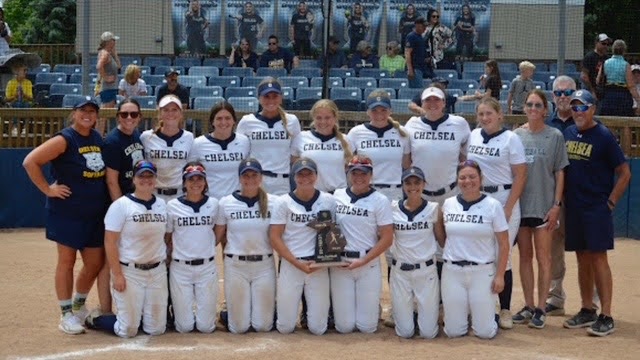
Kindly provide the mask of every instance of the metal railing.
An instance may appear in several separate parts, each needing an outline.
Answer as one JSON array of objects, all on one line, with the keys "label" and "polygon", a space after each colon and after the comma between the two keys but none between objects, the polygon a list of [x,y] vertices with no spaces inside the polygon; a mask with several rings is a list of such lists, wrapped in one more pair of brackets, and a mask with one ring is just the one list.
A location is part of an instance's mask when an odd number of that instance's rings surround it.
[{"label": "metal railing", "polygon": [[37,53],[41,58],[43,63],[50,64],[52,67],[57,64],[74,64],[79,63],[80,57],[76,55],[75,44],[19,44],[14,46],[28,53]]}]

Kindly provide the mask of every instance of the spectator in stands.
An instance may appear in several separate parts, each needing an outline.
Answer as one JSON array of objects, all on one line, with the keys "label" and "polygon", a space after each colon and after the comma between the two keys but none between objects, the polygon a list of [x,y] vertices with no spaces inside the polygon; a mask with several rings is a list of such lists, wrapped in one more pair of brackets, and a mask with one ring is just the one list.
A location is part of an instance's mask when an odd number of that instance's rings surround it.
[{"label": "spectator in stands", "polygon": [[294,57],[289,51],[279,46],[279,38],[275,35],[270,35],[268,41],[268,50],[263,53],[260,58],[260,67],[265,67],[281,69],[282,68],[286,69],[288,73],[292,68]]},{"label": "spectator in stands", "polygon": [[[402,53],[404,53],[405,49],[405,44],[407,35],[414,29],[415,19],[420,16],[416,11],[415,4],[408,4],[405,10],[400,19],[398,30],[400,34],[400,41]],[[402,5],[400,5],[400,10],[402,10]]]},{"label": "spectator in stands", "polygon": [[158,87],[156,91],[156,102],[159,103],[162,98],[167,95],[172,94],[177,96],[181,101],[183,110],[189,108],[189,92],[188,88],[178,83],[180,72],[172,68],[165,72],[165,77],[166,83]]},{"label": "spectator in stands", "polygon": [[[5,101],[10,107],[17,108],[30,108],[33,100],[33,86],[30,80],[26,78],[27,68],[25,65],[20,65],[12,68],[16,78],[10,80],[7,84],[5,92]],[[13,121],[13,126],[11,130],[11,136],[18,136],[18,120],[14,118]],[[26,127],[23,127],[21,134],[26,135]]]},{"label": "spectator in stands", "polygon": [[640,101],[640,95],[636,88],[630,65],[623,57],[627,48],[626,43],[622,40],[618,39],[613,42],[612,49],[613,56],[604,62],[604,65],[600,69],[596,80],[598,84],[603,83],[605,86],[599,115],[624,116],[634,116],[633,104],[634,100]]},{"label": "spectator in stands", "polygon": [[297,7],[297,11],[292,16],[289,28],[289,36],[290,40],[293,44],[294,54],[297,56],[303,56],[308,57],[312,56],[311,38],[313,37],[315,19],[313,13],[309,12],[307,5],[304,1],[300,1]]},{"label": "spectator in stands", "polygon": [[357,74],[362,68],[379,68],[379,61],[377,56],[373,52],[371,44],[365,40],[363,40],[358,43],[357,50],[353,55],[350,62],[350,68],[354,68]]},{"label": "spectator in stands", "polygon": [[350,51],[352,54],[356,52],[360,41],[367,39],[370,28],[370,22],[366,19],[363,8],[360,2],[355,2],[353,6],[353,14],[348,8],[345,12],[345,16],[347,19],[347,25],[345,29],[348,35],[350,47]]},{"label": "spectator in stands", "polygon": [[244,6],[244,11],[234,17],[238,22],[238,39],[246,38],[252,49],[257,49],[259,39],[261,39],[265,28],[264,20],[256,12],[253,4],[249,1],[247,1]]},{"label": "spectator in stands", "polygon": [[0,55],[4,55],[8,53],[10,49],[9,44],[11,40],[12,33],[8,25],[4,20],[4,10],[0,6]]},{"label": "spectator in stands", "polygon": [[189,10],[185,15],[185,19],[187,40],[187,48],[190,54],[195,55],[202,54],[206,54],[205,31],[209,25],[209,22],[206,18],[206,12],[201,7],[199,0],[191,0]]},{"label": "spectator in stands", "polygon": [[404,71],[406,64],[406,62],[403,56],[399,55],[401,49],[397,41],[391,41],[387,43],[386,54],[381,56],[379,61],[380,69],[385,70],[389,72],[389,76],[394,76],[396,71]]},{"label": "spectator in stands", "polygon": [[[631,66],[631,69],[632,73],[635,83],[636,91],[640,93],[640,65],[636,64]],[[636,115],[640,115],[640,103],[635,100],[634,99],[634,103],[633,108],[635,109]]]},{"label": "spectator in stands", "polygon": [[512,81],[507,101],[508,111],[509,114],[524,114],[524,104],[527,96],[535,87],[532,78],[535,69],[535,65],[528,61],[522,61],[519,65],[520,74]]},{"label": "spectator in stands", "polygon": [[425,18],[417,17],[414,23],[414,30],[407,35],[405,46],[405,57],[407,68],[407,75],[409,82],[410,88],[423,88],[423,78],[433,78],[433,71],[431,65],[427,65],[427,47],[425,39],[423,37],[426,27]]},{"label": "spectator in stands", "polygon": [[[348,68],[348,63],[347,58],[343,51],[339,47],[340,41],[336,36],[329,36],[328,41],[327,53],[328,63],[328,68]],[[319,67],[324,68],[324,64],[325,56],[323,55],[318,61]]]},{"label": "spectator in stands", "polygon": [[257,54],[252,50],[250,42],[245,38],[241,38],[239,47],[234,44],[229,58],[229,65],[235,67],[251,68],[255,71],[257,71],[259,58]]},{"label": "spectator in stands", "polygon": [[[455,104],[458,98],[448,93],[446,89],[448,88],[449,81],[443,78],[439,77],[434,77],[430,86],[428,87],[436,87],[443,91],[446,98],[445,102],[445,106],[444,113],[454,114],[454,109]],[[418,92],[414,97],[408,105],[409,110],[414,114],[421,116],[425,116],[427,112],[422,106],[422,92]]]},{"label": "spectator in stands", "polygon": [[494,60],[488,60],[485,64],[485,73],[480,78],[480,86],[486,90],[483,92],[478,90],[475,93],[459,97],[458,99],[463,101],[478,100],[485,98],[492,97],[498,101],[500,100],[500,92],[502,87],[502,83],[499,68],[497,62]]},{"label": "spectator in stands", "polygon": [[585,88],[591,92],[591,94],[595,96],[598,102],[603,98],[603,87],[599,87],[596,81],[600,69],[608,58],[608,47],[612,44],[613,40],[605,34],[601,33],[596,37],[594,50],[587,53],[583,59],[581,74],[581,79]]},{"label": "spectator in stands", "polygon": [[466,4],[461,7],[461,14],[456,19],[454,23],[454,30],[456,34],[456,52],[459,60],[465,61],[472,60],[474,53],[474,39],[476,34],[475,25],[475,15],[473,14],[469,5]]},{"label": "spectator in stands", "polygon": [[452,31],[440,22],[440,13],[434,9],[429,9],[427,18],[428,22],[425,31],[425,37],[428,45],[428,49],[431,59],[431,64],[434,68],[438,68],[438,64],[444,59],[445,50],[451,46],[454,40]]},{"label": "spectator in stands", "polygon": [[[101,108],[115,108],[118,91],[118,72],[121,67],[121,63],[116,48],[116,41],[120,38],[112,33],[107,31],[102,34],[100,44],[98,48],[98,61],[96,67],[99,75],[97,80],[100,91],[99,93],[101,104]],[[105,120],[101,118],[96,127],[101,134],[105,134]]]},{"label": "spectator in stands", "polygon": [[126,69],[124,79],[120,80],[118,88],[119,90],[119,95],[120,95],[127,99],[133,96],[146,96],[148,92],[147,87],[145,81],[141,79],[141,71],[140,67],[134,64],[129,64]]}]

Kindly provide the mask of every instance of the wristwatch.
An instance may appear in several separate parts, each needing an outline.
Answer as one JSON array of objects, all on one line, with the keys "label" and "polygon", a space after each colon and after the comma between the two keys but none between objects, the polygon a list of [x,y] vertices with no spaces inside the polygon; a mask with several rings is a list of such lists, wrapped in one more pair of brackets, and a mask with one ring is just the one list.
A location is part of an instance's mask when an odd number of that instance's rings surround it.
[{"label": "wristwatch", "polygon": [[554,202],[554,206],[562,207],[562,201],[559,200]]}]

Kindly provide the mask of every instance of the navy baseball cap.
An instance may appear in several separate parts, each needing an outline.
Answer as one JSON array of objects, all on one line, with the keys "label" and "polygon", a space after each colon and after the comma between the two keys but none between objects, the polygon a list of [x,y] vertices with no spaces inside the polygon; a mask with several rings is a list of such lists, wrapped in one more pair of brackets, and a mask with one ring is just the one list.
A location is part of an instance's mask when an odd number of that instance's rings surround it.
[{"label": "navy baseball cap", "polygon": [[173,68],[169,68],[171,69],[166,70],[164,75],[166,76],[164,77],[169,77],[170,75],[175,74],[180,75],[180,71]]},{"label": "navy baseball cap", "polygon": [[571,103],[575,100],[580,101],[582,104],[587,105],[591,105],[595,104],[595,100],[592,94],[587,90],[582,89],[573,93],[573,95],[571,98]]},{"label": "navy baseball cap", "polygon": [[425,181],[425,177],[424,173],[420,168],[413,166],[403,171],[401,181],[404,182],[407,178],[412,177],[416,177],[423,181]]},{"label": "navy baseball cap", "polygon": [[97,110],[101,109],[96,99],[90,96],[86,96],[81,99],[74,105],[73,109],[79,109],[87,105],[90,105],[92,106]]},{"label": "navy baseball cap", "polygon": [[370,173],[373,171],[373,167],[372,160],[367,157],[359,156],[355,155],[349,163],[347,167],[347,173],[349,173],[354,170],[358,170]]},{"label": "navy baseball cap", "polygon": [[387,109],[391,109],[391,100],[389,96],[385,90],[384,94],[380,94],[370,95],[367,99],[367,106],[368,110],[372,110],[376,107],[381,106]]},{"label": "navy baseball cap", "polygon": [[151,172],[154,176],[157,175],[157,169],[155,165],[151,162],[146,160],[139,160],[135,165],[133,169],[135,176],[138,176],[145,172]]},{"label": "navy baseball cap", "polygon": [[268,94],[273,92],[278,94],[282,94],[281,85],[277,82],[273,81],[269,81],[262,84],[258,86],[258,92],[259,96],[264,96]]},{"label": "navy baseball cap", "polygon": [[203,166],[199,165],[189,165],[191,166],[187,166],[183,172],[183,179],[185,180],[190,178],[194,176],[201,176],[205,178],[206,178],[206,171]]},{"label": "navy baseball cap", "polygon": [[260,163],[257,159],[251,158],[243,160],[240,164],[238,171],[239,175],[241,175],[248,171],[254,171],[260,173],[262,173],[262,168]]},{"label": "navy baseball cap", "polygon": [[317,167],[316,163],[312,160],[308,158],[301,158],[294,162],[294,163],[292,167],[292,171],[294,175],[303,170],[307,169],[312,171],[317,174]]}]

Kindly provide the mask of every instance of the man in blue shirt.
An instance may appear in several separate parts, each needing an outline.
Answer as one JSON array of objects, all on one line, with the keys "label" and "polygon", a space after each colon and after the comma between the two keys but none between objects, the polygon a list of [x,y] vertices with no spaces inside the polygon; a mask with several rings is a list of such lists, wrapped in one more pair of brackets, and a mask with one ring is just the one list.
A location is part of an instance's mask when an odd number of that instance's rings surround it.
[{"label": "man in blue shirt", "polygon": [[407,74],[411,88],[422,88],[423,86],[422,78],[433,78],[433,73],[431,67],[427,65],[427,46],[424,34],[426,27],[426,22],[424,18],[418,17],[415,21],[415,27],[413,31],[407,35],[405,43],[405,56],[407,68]]},{"label": "man in blue shirt", "polygon": [[[345,54],[340,48],[340,40],[335,36],[330,36],[328,39],[328,46],[327,50],[328,66],[329,69],[334,68],[348,68],[348,62]],[[324,68],[324,60],[325,58],[324,55],[318,60],[318,64],[320,68]]]},{"label": "man in blue shirt", "polygon": [[293,61],[293,56],[290,52],[283,48],[279,47],[279,40],[277,36],[271,35],[268,40],[268,50],[263,53],[260,58],[260,67],[279,68],[283,68],[287,70],[288,73],[291,70]]}]

